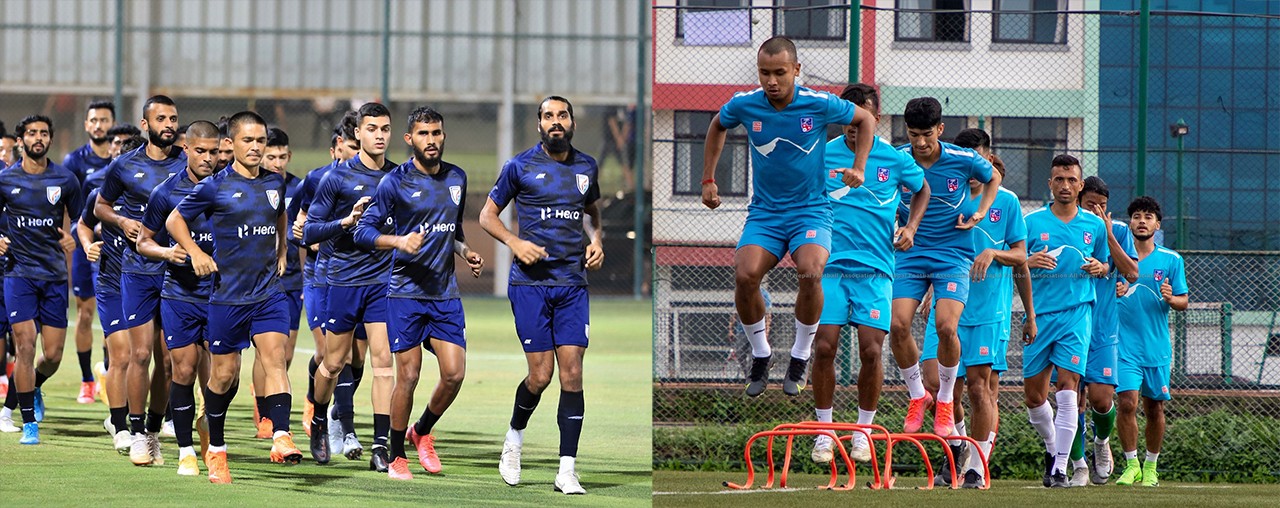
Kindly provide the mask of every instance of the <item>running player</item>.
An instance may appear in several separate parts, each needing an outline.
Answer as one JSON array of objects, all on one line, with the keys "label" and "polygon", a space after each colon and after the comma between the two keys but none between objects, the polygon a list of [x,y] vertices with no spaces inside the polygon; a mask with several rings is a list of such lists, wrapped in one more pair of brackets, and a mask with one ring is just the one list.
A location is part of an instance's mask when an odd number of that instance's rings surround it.
[{"label": "running player", "polygon": [[[583,357],[589,341],[589,300],[586,271],[598,269],[604,263],[599,210],[594,202],[599,198],[598,165],[593,158],[573,148],[572,139],[576,126],[571,103],[561,96],[548,96],[538,107],[540,143],[506,161],[481,213],[480,224],[490,235],[510,248],[517,263],[512,264],[508,291],[516,328],[528,365],[528,376],[517,385],[512,418],[503,445],[499,471],[506,484],[514,486],[520,482],[520,458],[524,430],[558,364],[561,391],[557,418],[560,430],[560,466],[553,488],[566,494],[585,494],[574,468],[585,407],[582,380]],[[520,234],[512,234],[498,215],[514,199]]]},{"label": "running player", "polygon": [[[141,131],[135,126],[125,123],[118,123],[106,132],[110,140],[110,158],[114,160],[122,154],[131,150],[122,150],[126,141],[132,138],[141,136]],[[105,171],[97,171],[92,174],[86,176],[86,181],[95,181],[99,187],[106,173]]]},{"label": "running player", "polygon": [[[1159,486],[1157,464],[1166,428],[1164,410],[1165,402],[1170,400],[1169,386],[1171,358],[1168,315],[1170,310],[1185,311],[1189,304],[1189,294],[1183,258],[1174,251],[1157,245],[1152,237],[1161,227],[1162,214],[1159,202],[1144,195],[1131,202],[1127,210],[1139,260],[1139,279],[1130,286],[1123,281],[1116,282],[1116,293],[1119,298],[1119,311],[1127,318],[1120,321],[1119,362],[1118,373],[1119,409],[1118,428],[1126,465],[1116,485],[1130,485],[1137,483],[1150,487]],[[1146,453],[1144,462],[1140,467],[1137,455],[1137,411],[1140,396],[1146,419]]]},{"label": "running player", "polygon": [[[288,334],[288,304],[279,280],[286,267],[284,185],[282,177],[259,167],[267,139],[266,122],[253,112],[240,112],[228,119],[228,131],[233,138],[234,164],[197,185],[167,218],[167,232],[189,254],[196,276],[215,274],[208,309],[208,341],[212,356],[210,380],[204,393],[211,443],[204,458],[211,483],[231,483],[224,434],[227,408],[238,390],[241,351],[252,343],[267,372],[263,388],[274,432],[270,458],[274,462],[298,463],[302,457],[289,432],[290,386],[284,363],[284,348]],[[189,224],[201,215],[207,219],[213,234],[213,257],[206,255],[193,238]]]},{"label": "running player", "polygon": [[13,133],[3,132],[0,129],[0,169],[12,165],[17,159],[17,152],[20,148],[20,144],[17,136]]},{"label": "running player", "polygon": [[761,88],[735,94],[711,120],[705,144],[702,189],[702,203],[713,210],[721,204],[714,176],[729,128],[750,125],[747,134],[752,145],[753,189],[747,220],[735,254],[735,306],[751,341],[753,358],[746,394],[757,397],[766,388],[772,352],[765,329],[763,302],[759,294],[761,279],[789,252],[796,265],[799,286],[796,307],[796,332],[783,389],[787,395],[798,396],[823,307],[822,274],[830,250],[832,215],[825,189],[823,164],[827,124],[847,124],[858,128],[857,153],[841,181],[852,188],[862,184],[864,166],[874,142],[874,118],[869,112],[835,96],[795,85],[800,68],[794,43],[784,37],[773,37],[761,45],[756,59]]},{"label": "running player", "polygon": [[[420,107],[410,114],[404,140],[413,149],[413,158],[395,169],[379,182],[372,206],[361,218],[354,234],[356,243],[366,248],[394,251],[390,290],[387,301],[389,323],[393,323],[389,335],[398,370],[392,397],[390,448],[393,460],[387,471],[391,479],[411,480],[405,449],[406,434],[417,450],[420,465],[429,473],[440,473],[441,465],[434,448],[433,426],[456,398],[465,374],[465,320],[454,273],[454,253],[463,258],[477,278],[484,260],[466,244],[463,231],[467,177],[463,169],[442,160],[445,137],[443,116],[432,108]],[[432,352],[439,362],[440,379],[427,406],[411,429],[407,427],[422,361],[422,347]],[[389,222],[394,234],[381,234],[380,227]]]},{"label": "running player", "polygon": [[[845,125],[843,136],[826,143],[825,166],[829,171],[826,186],[834,214],[832,249],[822,280],[824,304],[815,342],[812,378],[816,417],[821,422],[832,422],[835,381],[835,360],[842,328],[848,325],[856,328],[860,363],[858,382],[858,424],[873,424],[883,380],[883,342],[889,326],[894,267],[893,250],[910,248],[930,195],[921,170],[909,155],[876,137],[867,159],[867,166],[876,168],[874,178],[869,178],[856,190],[845,185],[840,168],[853,167],[859,128]],[[880,118],[879,93],[870,85],[859,83],[847,86],[840,97],[871,112],[877,122]],[[819,435],[811,455],[814,461],[825,464],[833,459],[832,439]],[[909,215],[900,227],[895,228],[900,187],[913,192]],[[870,461],[870,444],[864,435],[855,432],[851,452],[855,460]]]},{"label": "running player", "polygon": [[[21,444],[32,445],[40,443],[38,421],[43,420],[44,404],[39,390],[45,381],[56,372],[60,363],[66,334],[67,272],[65,257],[74,247],[74,241],[67,232],[72,218],[78,216],[82,205],[79,183],[74,174],[47,158],[53,127],[50,119],[39,114],[22,118],[14,131],[21,136],[25,154],[22,162],[0,172],[0,209],[5,209],[6,236],[12,243],[7,250],[9,258],[4,284],[5,306],[9,311],[16,361],[13,383],[23,422]],[[43,350],[38,362],[35,353],[37,331],[43,338]],[[13,406],[6,406],[5,414],[10,416]]]},{"label": "running player", "polygon": [[[1105,277],[1109,272],[1109,248],[1104,240],[1109,229],[1101,219],[1079,207],[1078,198],[1083,186],[1083,177],[1079,160],[1063,153],[1053,158],[1049,186],[1054,199],[1051,203],[1026,215],[1028,265],[1036,308],[1038,335],[1024,350],[1023,368],[1025,400],[1030,422],[1042,438],[1046,448],[1046,468],[1043,483],[1045,487],[1069,487],[1065,471],[1078,424],[1078,388],[1088,362],[1088,348],[1092,330],[1092,305],[1096,297],[1094,278]],[[1055,370],[1057,374],[1055,399],[1058,407],[1056,418],[1047,400],[1051,375]]]}]

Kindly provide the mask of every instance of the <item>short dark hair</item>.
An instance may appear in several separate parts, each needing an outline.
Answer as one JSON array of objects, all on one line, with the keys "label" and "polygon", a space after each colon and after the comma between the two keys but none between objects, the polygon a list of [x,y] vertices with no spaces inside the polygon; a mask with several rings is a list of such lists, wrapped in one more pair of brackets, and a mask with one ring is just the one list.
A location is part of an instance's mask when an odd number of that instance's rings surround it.
[{"label": "short dark hair", "polygon": [[0,137],[4,137],[4,136],[8,135],[5,125],[3,121],[0,121]]},{"label": "short dark hair", "polygon": [[156,95],[148,98],[144,103],[142,109],[143,118],[145,118],[148,111],[153,104],[172,106],[176,107],[176,103],[169,97],[164,95]]},{"label": "short dark hair", "polygon": [[941,123],[942,119],[942,107],[938,100],[932,97],[920,97],[912,99],[907,103],[903,116],[906,124],[908,128],[917,129],[929,129],[935,127]]},{"label": "short dark hair", "polygon": [[15,129],[15,134],[19,137],[24,136],[26,128],[29,124],[40,122],[46,123],[51,136],[55,130],[51,119],[46,116],[37,114],[35,115],[30,115],[20,120]]},{"label": "short dark hair", "polygon": [[544,98],[539,104],[538,113],[538,117],[541,118],[544,104],[549,101],[556,101],[565,103],[567,107],[567,111],[569,114],[571,121],[575,121],[575,117],[572,104],[568,99],[557,95],[551,95]]},{"label": "short dark hair", "polygon": [[146,140],[140,135],[132,135],[122,142],[121,153],[125,153],[130,152],[146,144]]},{"label": "short dark hair", "polygon": [[422,106],[413,110],[408,117],[406,132],[412,132],[415,123],[443,123],[445,118],[436,110],[428,106]]},{"label": "short dark hair", "polygon": [[336,147],[339,139],[341,138],[341,135],[337,129],[335,128],[331,134],[330,145],[331,150]]},{"label": "short dark hair", "polygon": [[874,113],[880,112],[880,101],[878,92],[873,86],[863,83],[854,83],[845,87],[840,96],[844,99],[860,106],[866,103],[870,103],[871,107],[869,109]]},{"label": "short dark hair", "polygon": [[775,36],[765,41],[760,47],[759,53],[770,55],[774,55],[782,53],[788,53],[794,61],[798,61],[798,54],[794,43],[788,38],[784,36]]},{"label": "short dark hair", "polygon": [[217,126],[211,122],[203,120],[198,120],[186,126],[188,138],[212,139],[217,140],[221,138],[221,134]]},{"label": "short dark hair", "polygon": [[254,125],[254,124],[266,127],[266,122],[261,116],[254,112],[250,111],[242,111],[231,116],[227,121],[227,132],[229,136],[233,136],[239,131],[242,126],[247,124]]},{"label": "short dark hair", "polygon": [[113,102],[105,100],[97,100],[89,103],[86,109],[86,112],[96,109],[105,109],[111,112],[111,115],[114,120],[115,114],[115,107]]},{"label": "short dark hair", "polygon": [[276,127],[270,127],[267,132],[267,140],[266,147],[288,147],[289,143],[289,137],[284,131]]},{"label": "short dark hair", "polygon": [[221,138],[225,138],[229,137],[228,122],[228,117],[224,115],[219,118],[215,124],[218,130],[219,134]]},{"label": "short dark hair", "polygon": [[367,117],[390,117],[391,115],[389,109],[383,104],[375,102],[370,102],[361,106],[358,111],[357,126]]},{"label": "short dark hair", "polygon": [[1127,213],[1130,217],[1137,212],[1145,212],[1154,213],[1158,220],[1162,220],[1162,212],[1159,204],[1153,197],[1147,196],[1141,196],[1133,200],[1129,205],[1127,209]]},{"label": "short dark hair", "polygon": [[141,130],[137,127],[131,124],[125,123],[117,123],[107,131],[107,136],[114,137],[119,135],[136,136],[141,136]]},{"label": "short dark hair", "polygon": [[1089,176],[1084,179],[1082,189],[1079,196],[1082,198],[1085,193],[1091,192],[1099,195],[1103,197],[1109,198],[1109,189],[1104,180],[1097,176]]},{"label": "short dark hair", "polygon": [[1071,166],[1082,167],[1079,160],[1074,156],[1067,154],[1059,154],[1054,157],[1051,164],[1051,167],[1069,167]]},{"label": "short dark hair", "polygon": [[953,142],[956,145],[965,148],[976,149],[980,147],[990,149],[991,142],[991,138],[985,131],[975,128],[968,128],[959,132],[956,136]]}]

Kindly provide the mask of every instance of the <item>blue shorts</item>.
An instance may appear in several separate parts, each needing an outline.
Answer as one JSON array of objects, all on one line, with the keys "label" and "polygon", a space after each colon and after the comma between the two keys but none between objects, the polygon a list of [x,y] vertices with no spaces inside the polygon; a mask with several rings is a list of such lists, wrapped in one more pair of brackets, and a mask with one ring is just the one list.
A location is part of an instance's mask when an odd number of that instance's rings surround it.
[{"label": "blue shorts", "polygon": [[818,208],[814,209],[801,209],[794,212],[784,214],[773,212],[749,211],[737,249],[749,245],[755,245],[763,248],[780,260],[787,254],[806,244],[817,244],[830,253],[831,243],[832,216],[829,208]]},{"label": "blue shorts", "polygon": [[1023,372],[1024,378],[1033,377],[1052,365],[1083,376],[1088,360],[1088,345],[1092,331],[1091,314],[1091,304],[1082,304],[1060,311],[1037,315],[1038,334],[1034,342],[1024,347]]},{"label": "blue shorts", "polygon": [[507,293],[512,306],[517,336],[526,353],[550,351],[559,346],[568,345],[587,347],[589,331],[589,300],[587,286],[551,286],[509,285]]},{"label": "blue shorts", "polygon": [[161,299],[161,306],[162,321],[169,324],[164,330],[166,348],[170,350],[204,342],[208,334],[209,303],[201,304],[177,300]]},{"label": "blue shorts", "polygon": [[325,325],[324,312],[327,300],[327,286],[316,287],[309,285],[305,285],[303,291],[303,302],[308,319],[309,328],[313,330],[318,329],[323,329]]},{"label": "blue shorts", "polygon": [[1118,344],[1112,344],[1096,348],[1090,348],[1084,378],[1085,383],[1107,384],[1113,386],[1118,386],[1117,367],[1118,363]]},{"label": "blue shorts", "polygon": [[8,311],[8,320],[10,325],[35,320],[39,325],[65,329],[67,327],[68,289],[66,281],[46,281],[13,276],[6,276],[4,280],[4,294],[5,306]]},{"label": "blue shorts", "polygon": [[387,319],[387,302],[388,284],[373,284],[371,285],[350,287],[344,286],[329,286],[325,314],[327,318],[325,328],[327,332],[346,333],[355,330],[360,323],[385,323]]},{"label": "blue shorts", "polygon": [[[0,277],[0,339],[4,339],[8,338],[11,331],[9,316],[4,300],[4,289],[3,277]],[[0,354],[4,354],[4,352],[0,352]]]},{"label": "blue shorts", "polygon": [[241,305],[208,304],[208,329],[209,351],[213,354],[224,354],[237,353],[249,346],[253,336],[265,333],[279,333],[287,336],[290,330],[288,320],[289,304],[283,291],[272,295],[263,301],[251,304]]},{"label": "blue shorts", "polygon": [[122,313],[122,298],[120,294],[116,293],[111,294],[101,293],[96,294],[97,301],[96,303],[100,322],[103,332],[103,336],[107,337],[115,333],[128,330],[126,323]]},{"label": "blue shorts", "polygon": [[302,310],[303,306],[302,299],[303,291],[284,291],[288,300],[289,306],[290,330],[295,332],[299,329]]},{"label": "blue shorts", "polygon": [[856,274],[832,272],[823,274],[822,283],[824,302],[819,325],[858,326],[866,326],[888,332],[890,326],[893,282],[888,276],[881,273]]},{"label": "blue shorts", "polygon": [[1001,373],[1008,370],[1007,355],[1009,347],[1008,347],[1011,336],[1012,326],[1011,319],[1002,322],[1001,333],[1001,341],[999,345],[999,353],[996,357],[996,361],[992,365],[993,372]]},{"label": "blue shorts", "polygon": [[1169,391],[1170,369],[1168,365],[1157,367],[1144,367],[1121,358],[1118,364],[1118,392],[1140,390],[1140,395],[1152,400],[1163,401],[1170,400],[1171,396]]},{"label": "blue shorts", "polygon": [[387,298],[389,318],[388,323],[391,351],[396,354],[421,345],[432,352],[429,338],[445,341],[466,348],[465,331],[465,318],[460,299],[438,300],[424,300],[409,298]]},{"label": "blue shorts", "polygon": [[[964,377],[966,366],[991,365],[993,371],[1003,371],[1008,369],[1005,355],[1008,339],[1008,325],[1000,322],[994,322],[978,325],[957,325],[957,334],[960,345],[961,356],[958,365],[957,377]],[[926,323],[925,334],[921,351],[920,361],[937,360],[938,340],[933,311]]]},{"label": "blue shorts", "polygon": [[895,274],[893,280],[893,299],[908,298],[921,301],[931,284],[934,291],[933,300],[949,299],[958,301],[963,304],[967,302],[970,280],[969,271],[973,261],[960,258],[950,262],[944,262],[920,255],[908,256],[899,254],[896,260]]},{"label": "blue shorts", "polygon": [[164,275],[149,275],[130,273],[123,273],[121,283],[122,313],[125,317],[127,329],[141,326],[153,320],[160,324],[160,295],[163,284]]},{"label": "blue shorts", "polygon": [[97,271],[97,265],[89,261],[86,256],[83,249],[78,246],[73,253],[72,258],[71,277],[73,294],[78,298],[82,299],[95,298],[95,279]]}]

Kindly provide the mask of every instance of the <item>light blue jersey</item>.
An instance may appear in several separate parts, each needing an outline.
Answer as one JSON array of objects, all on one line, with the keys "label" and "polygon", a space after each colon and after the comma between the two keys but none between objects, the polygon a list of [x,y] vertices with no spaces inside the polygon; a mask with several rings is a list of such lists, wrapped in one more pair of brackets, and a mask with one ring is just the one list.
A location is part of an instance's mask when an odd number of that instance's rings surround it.
[{"label": "light blue jersey", "polygon": [[900,188],[906,188],[913,192],[919,191],[923,184],[923,172],[910,155],[896,150],[891,145],[877,137],[867,160],[864,182],[859,188],[849,188],[843,182],[843,173],[840,169],[852,167],[855,157],[842,136],[827,142],[824,165],[828,170],[826,189],[833,210],[832,247],[826,270],[841,273],[880,273],[892,277],[894,266],[893,236],[896,210]]},{"label": "light blue jersey", "polygon": [[[984,280],[970,283],[968,301],[958,323],[963,326],[973,326],[1010,320],[1014,285],[1011,267],[993,261],[988,268]],[[975,256],[987,249],[1008,250],[1011,244],[1027,239],[1027,226],[1022,214],[1018,196],[1013,192],[1001,187],[986,216],[974,230],[973,239]],[[974,201],[981,196],[974,196]]]},{"label": "light blue jersey", "polygon": [[743,124],[750,142],[753,179],[752,196],[749,211],[782,212],[813,207],[829,209],[824,192],[826,171],[823,166],[827,124],[851,124],[857,106],[832,94],[796,86],[792,102],[780,111],[770,104],[763,89],[738,93],[719,109],[720,123],[729,130]]},{"label": "light blue jersey", "polygon": [[[931,197],[928,207],[914,238],[914,246],[903,254],[911,257],[920,256],[951,263],[955,259],[972,259],[975,254],[973,250],[973,231],[956,229],[959,215],[963,215],[967,218],[977,211],[978,201],[970,199],[968,181],[972,178],[984,183],[991,181],[993,169],[989,161],[973,150],[940,141],[941,156],[933,165],[923,171],[925,180],[929,183]],[[899,218],[904,222],[909,213],[912,192],[903,191],[899,205]],[[911,155],[911,145],[902,145],[899,150]]]},{"label": "light blue jersey", "polygon": [[1123,340],[1119,341],[1121,361],[1131,363],[1144,367],[1159,367],[1171,365],[1171,350],[1168,315],[1170,308],[1161,295],[1160,287],[1166,280],[1171,284],[1173,296],[1188,294],[1188,289],[1183,258],[1177,253],[1164,247],[1157,247],[1152,253],[1139,260],[1139,279],[1129,289],[1127,294],[1119,300],[1118,311],[1126,317],[1119,323],[1119,333]]},{"label": "light blue jersey", "polygon": [[[1094,304],[1093,317],[1094,328],[1090,344],[1090,349],[1095,349],[1116,344],[1119,327],[1115,286],[1123,277],[1112,262],[1112,268],[1108,276],[1096,280],[1096,299]],[[1128,256],[1136,261],[1138,257],[1134,245],[1134,239],[1127,224],[1120,221],[1111,221],[1111,230],[1123,250]]]},{"label": "light blue jersey", "polygon": [[1027,234],[1027,256],[1046,250],[1057,262],[1055,269],[1030,268],[1030,274],[1037,315],[1048,314],[1073,308],[1079,305],[1092,303],[1096,299],[1094,278],[1080,268],[1086,264],[1085,257],[1091,257],[1103,263],[1110,263],[1106,226],[1103,220],[1077,206],[1075,217],[1066,223],[1058,219],[1051,210],[1050,204],[1025,215]]}]

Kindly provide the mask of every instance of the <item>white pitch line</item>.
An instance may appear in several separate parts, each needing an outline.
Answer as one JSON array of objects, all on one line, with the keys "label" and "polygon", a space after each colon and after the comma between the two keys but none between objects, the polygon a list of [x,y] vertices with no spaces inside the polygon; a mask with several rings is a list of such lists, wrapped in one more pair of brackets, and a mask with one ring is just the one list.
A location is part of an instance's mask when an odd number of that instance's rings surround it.
[{"label": "white pitch line", "polygon": [[770,493],[781,493],[806,491],[818,489],[778,488],[780,489],[761,489],[739,490],[710,491],[702,492],[653,492],[653,496],[668,495],[738,495],[747,494]]}]

